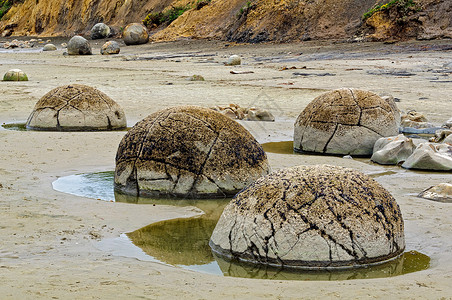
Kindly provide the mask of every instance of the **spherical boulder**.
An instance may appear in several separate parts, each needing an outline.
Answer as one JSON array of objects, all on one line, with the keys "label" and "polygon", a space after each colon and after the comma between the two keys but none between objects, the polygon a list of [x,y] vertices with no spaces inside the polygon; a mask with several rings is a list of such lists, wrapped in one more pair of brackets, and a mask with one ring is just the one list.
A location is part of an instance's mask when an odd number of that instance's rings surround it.
[{"label": "spherical boulder", "polygon": [[100,50],[100,51],[102,55],[106,55],[119,54],[120,51],[120,47],[118,43],[114,41],[107,41],[107,42],[103,44]]},{"label": "spherical boulder", "polygon": [[10,70],[4,74],[3,81],[28,81],[28,77],[27,76],[22,70],[18,69],[12,69]]},{"label": "spherical boulder", "polygon": [[26,123],[27,129],[38,130],[63,131],[80,131],[103,130],[116,130],[126,128],[126,119],[123,109],[113,100],[105,94],[95,88],[84,85],[72,84],[55,88],[43,96],[36,104]]},{"label": "spherical boulder", "polygon": [[228,59],[227,63],[225,64],[231,66],[237,65],[240,65],[241,63],[241,57],[237,55],[231,55]]},{"label": "spherical boulder", "polygon": [[269,167],[266,155],[261,146],[248,131],[236,122],[221,114],[210,109],[194,106],[183,106],[165,109],[152,114],[138,123],[125,135],[118,148],[116,158],[115,181],[115,189],[123,193],[144,196],[163,196],[189,198],[223,197],[233,195],[253,181],[269,172]]},{"label": "spherical boulder", "polygon": [[310,269],[327,268],[347,268],[380,263],[396,257],[403,253],[405,247],[403,219],[398,205],[390,193],[370,177],[352,169],[326,165],[300,166],[279,170],[257,180],[239,193],[234,198],[225,208],[211,236],[210,245],[213,251],[220,256],[260,264]]},{"label": "spherical boulder", "polygon": [[122,36],[123,34],[123,39],[125,44],[128,45],[133,45],[144,44],[148,42],[149,40],[149,36],[146,27],[138,23],[131,23],[125,27]]},{"label": "spherical boulder", "polygon": [[294,134],[294,150],[301,152],[313,152],[342,155],[371,155],[374,143],[381,137],[394,136],[398,134],[399,121],[399,112],[386,101],[372,92],[354,89],[339,89],[320,95],[310,103],[306,107],[298,117],[295,123]]},{"label": "spherical boulder", "polygon": [[110,27],[107,25],[103,23],[98,23],[94,25],[91,30],[91,39],[100,39],[107,38],[110,34]]},{"label": "spherical boulder", "polygon": [[69,41],[67,45],[68,54],[71,55],[90,55],[92,54],[92,50],[88,40],[80,36],[73,36]]}]

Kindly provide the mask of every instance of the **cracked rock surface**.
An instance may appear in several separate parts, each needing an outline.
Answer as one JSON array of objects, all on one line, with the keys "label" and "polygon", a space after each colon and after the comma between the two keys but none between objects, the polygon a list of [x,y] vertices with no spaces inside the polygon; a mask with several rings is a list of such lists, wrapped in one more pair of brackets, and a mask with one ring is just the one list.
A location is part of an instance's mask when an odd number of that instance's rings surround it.
[{"label": "cracked rock surface", "polygon": [[118,148],[116,158],[115,181],[115,189],[127,194],[146,196],[205,197],[223,197],[235,194],[253,181],[269,172],[269,167],[266,155],[261,146],[248,131],[236,122],[221,114],[210,109],[194,106],[182,106],[162,110],[151,115],[139,122],[125,135]]},{"label": "cracked rock surface", "polygon": [[101,91],[89,86],[77,84],[73,84],[55,88],[43,96],[36,104],[27,121],[26,127],[33,130],[78,131],[103,130],[114,130],[127,128],[126,118],[123,109],[113,100]]},{"label": "cracked rock surface", "polygon": [[372,92],[354,89],[338,89],[321,95],[308,104],[296,120],[294,132],[294,150],[299,151],[324,153],[329,154],[372,155],[373,145],[381,137],[393,136],[398,134],[399,120],[399,113],[394,104],[386,101]]},{"label": "cracked rock surface", "polygon": [[236,195],[224,210],[211,237],[210,246],[216,254],[231,259],[236,259],[261,264],[311,269],[332,268],[346,268],[382,262],[400,255],[405,248],[404,233],[404,224],[399,206],[389,192],[373,179],[353,169],[327,165],[300,166],[279,170],[259,179]]}]

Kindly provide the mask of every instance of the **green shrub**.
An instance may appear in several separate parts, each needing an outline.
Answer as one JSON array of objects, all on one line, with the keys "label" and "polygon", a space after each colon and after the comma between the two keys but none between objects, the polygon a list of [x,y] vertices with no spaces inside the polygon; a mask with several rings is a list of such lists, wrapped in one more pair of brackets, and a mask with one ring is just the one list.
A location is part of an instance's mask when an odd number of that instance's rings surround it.
[{"label": "green shrub", "polygon": [[2,19],[4,15],[8,12],[12,5],[12,2],[14,1],[8,0],[0,0],[0,19]]},{"label": "green shrub", "polygon": [[161,12],[152,12],[147,15],[143,21],[144,26],[149,26],[153,24],[157,26],[159,26],[163,24],[169,25],[186,11],[192,8],[191,7],[190,5],[186,5],[188,6],[174,6],[172,7],[168,10]]},{"label": "green shrub", "polygon": [[243,15],[248,13],[253,7],[253,5],[251,1],[249,1],[242,7],[241,7],[237,15],[238,19],[239,18]]},{"label": "green shrub", "polygon": [[375,6],[363,15],[363,20],[365,20],[369,18],[375,13],[379,11],[383,11],[388,10],[393,7],[396,6],[400,9],[403,14],[405,14],[411,9],[416,7],[416,3],[412,0],[394,0],[382,5],[377,5]]}]

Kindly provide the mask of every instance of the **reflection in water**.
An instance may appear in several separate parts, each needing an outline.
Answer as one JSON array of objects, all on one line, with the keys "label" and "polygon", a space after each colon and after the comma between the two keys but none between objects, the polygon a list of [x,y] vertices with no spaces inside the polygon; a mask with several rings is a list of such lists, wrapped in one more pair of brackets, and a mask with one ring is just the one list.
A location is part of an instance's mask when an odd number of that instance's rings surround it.
[{"label": "reflection in water", "polygon": [[26,131],[26,123],[10,123],[8,124],[2,124],[2,127],[5,129],[19,131]]},{"label": "reflection in water", "polygon": [[[42,130],[36,129],[31,130],[26,128],[26,123],[6,123],[2,124],[2,126],[4,129],[16,131],[48,131],[46,130]],[[114,130],[115,131],[125,131],[130,130],[130,127],[128,127],[124,129]],[[85,131],[89,131],[91,130],[83,130]],[[53,130],[48,130],[49,131],[55,131]],[[97,130],[93,130],[91,131],[96,131]]]},{"label": "reflection in water", "polygon": [[281,154],[299,154],[293,150],[293,141],[283,141],[281,142],[273,142],[263,143],[262,146],[265,152]]},{"label": "reflection in water", "polygon": [[227,276],[252,278],[261,279],[290,280],[319,280],[323,281],[340,280],[363,279],[381,278],[397,276],[409,273],[427,269],[430,263],[430,257],[415,251],[410,251],[404,253],[401,257],[393,261],[371,267],[367,267],[343,270],[319,271],[310,270],[310,271],[303,270],[303,271],[291,269],[280,269],[242,263],[237,263],[224,260],[214,255],[223,273]]},{"label": "reflection in water", "polygon": [[[324,271],[305,271],[290,269],[281,269],[250,264],[227,261],[213,255],[208,243],[215,226],[225,206],[229,203],[230,199],[165,199],[143,198],[114,193],[113,188],[113,172],[101,172],[61,177],[53,183],[54,189],[59,191],[90,198],[129,203],[183,206],[196,206],[206,214],[193,218],[168,220],[155,223],[127,234],[131,242],[142,249],[152,260],[162,262],[192,270],[227,276],[263,279],[290,280],[340,280],[391,277],[427,269],[431,259],[423,254],[413,251],[406,252],[399,258],[381,265],[344,270]],[[130,253],[120,253],[125,256],[132,255],[134,245],[130,244]]]}]

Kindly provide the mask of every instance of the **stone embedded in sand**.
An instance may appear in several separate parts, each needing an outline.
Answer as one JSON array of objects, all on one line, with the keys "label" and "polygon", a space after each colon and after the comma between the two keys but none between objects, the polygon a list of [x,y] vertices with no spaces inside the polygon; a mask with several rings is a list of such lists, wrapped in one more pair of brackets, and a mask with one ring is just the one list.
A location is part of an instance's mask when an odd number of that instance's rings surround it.
[{"label": "stone embedded in sand", "polygon": [[339,89],[321,95],[313,100],[298,117],[295,123],[294,136],[294,147],[295,151],[316,152],[330,154],[371,155],[374,144],[381,137],[393,136],[398,134],[399,121],[399,113],[387,102],[372,92],[353,89]]},{"label": "stone embedded in sand", "polygon": [[149,38],[149,36],[146,27],[138,23],[131,23],[125,27],[122,36],[123,34],[123,39],[125,44],[128,45],[133,45],[144,44],[148,42]]},{"label": "stone embedded in sand", "polygon": [[303,268],[317,268],[352,267],[383,262],[402,254],[405,247],[404,234],[404,225],[400,209],[392,195],[373,179],[355,170],[329,165],[299,166],[281,170],[261,178],[236,195],[224,210],[211,237],[210,244],[213,251],[224,257],[262,264]]},{"label": "stone embedded in sand", "polygon": [[214,110],[220,112],[225,115],[233,119],[236,119],[250,121],[270,121],[272,122],[276,120],[272,113],[266,110],[259,108],[254,107],[248,108],[241,107],[238,105],[233,103],[226,106],[220,106],[210,107]]},{"label": "stone embedded in sand", "polygon": [[231,55],[228,59],[227,63],[225,64],[229,66],[240,65],[241,63],[241,57],[237,55]]},{"label": "stone embedded in sand", "polygon": [[100,39],[107,38],[110,34],[110,27],[107,25],[103,23],[98,23],[94,25],[91,30],[91,39]]},{"label": "stone embedded in sand", "polygon": [[71,55],[90,55],[92,54],[92,50],[90,45],[88,41],[84,38],[80,36],[76,35],[70,39],[67,45],[68,54]]},{"label": "stone embedded in sand", "polygon": [[452,145],[445,143],[441,144],[431,143],[422,143],[415,149],[412,155],[408,157],[402,165],[403,168],[410,169],[435,170],[438,171],[448,171],[452,170]]},{"label": "stone embedded in sand", "polygon": [[27,76],[22,70],[18,69],[12,69],[10,70],[4,74],[3,81],[28,81],[28,77]]},{"label": "stone embedded in sand", "polygon": [[441,183],[437,185],[429,187],[429,188],[421,192],[418,196],[419,197],[427,199],[432,200],[443,202],[452,202],[452,184],[446,183]]},{"label": "stone embedded in sand", "polygon": [[135,195],[145,196],[208,197],[234,195],[252,181],[268,173],[269,167],[265,153],[260,145],[249,132],[236,122],[221,114],[210,109],[194,106],[181,106],[167,109],[154,113],[138,123],[128,132],[120,143],[116,157],[115,188],[123,193]]},{"label": "stone embedded in sand", "polygon": [[102,55],[106,55],[119,54],[120,50],[120,48],[119,44],[115,41],[107,41],[107,42],[103,44],[100,50],[100,52]]},{"label": "stone embedded in sand", "polygon": [[44,46],[42,50],[45,51],[53,51],[57,50],[57,47],[53,44],[48,44],[44,45]]},{"label": "stone embedded in sand", "polygon": [[73,131],[106,130],[113,130],[126,128],[126,119],[123,109],[113,100],[105,94],[98,90],[88,86],[75,84],[55,88],[43,96],[36,104],[33,111],[29,117],[26,125],[27,129],[40,130]]},{"label": "stone embedded in sand", "polygon": [[403,135],[397,135],[399,136],[378,139],[374,146],[373,154],[371,160],[377,163],[387,165],[393,165],[398,164],[405,161],[413,152],[416,146],[411,138],[406,137]]}]

